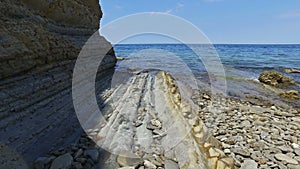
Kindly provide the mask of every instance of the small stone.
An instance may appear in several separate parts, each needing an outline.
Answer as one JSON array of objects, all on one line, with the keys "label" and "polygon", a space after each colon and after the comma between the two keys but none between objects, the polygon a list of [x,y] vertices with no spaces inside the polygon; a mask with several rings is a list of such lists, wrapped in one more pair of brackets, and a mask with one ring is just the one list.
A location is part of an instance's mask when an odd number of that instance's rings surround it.
[{"label": "small stone", "polygon": [[234,149],[232,151],[236,154],[240,155],[244,157],[250,157],[250,152],[248,150],[239,148]]},{"label": "small stone", "polygon": [[[128,167],[123,167],[117,169],[135,169],[135,167],[126,166]],[[140,168],[139,167],[139,169],[140,169]]]},{"label": "small stone", "polygon": [[230,149],[232,147],[230,145],[222,142],[222,147],[225,149]]},{"label": "small stone", "polygon": [[289,152],[293,152],[293,149],[289,146],[280,146],[278,147],[282,152],[286,153]]},{"label": "small stone", "polygon": [[244,162],[242,164],[240,169],[257,169],[258,165],[254,160],[252,160],[246,159],[248,160],[244,160]]},{"label": "small stone", "polygon": [[155,129],[154,131],[153,129],[153,134],[158,135],[161,137],[165,136],[166,134],[166,133],[160,130]]},{"label": "small stone", "polygon": [[142,165],[144,161],[140,157],[133,153],[129,151],[124,150],[122,151],[121,151],[117,158],[117,160],[118,164],[122,167],[131,166],[136,167],[140,165],[141,163]]},{"label": "small stone", "polygon": [[199,126],[197,126],[193,128],[193,130],[195,133],[199,133],[201,131],[201,127]]},{"label": "small stone", "polygon": [[162,127],[161,122],[155,119],[152,119],[151,122],[152,125],[156,127],[161,128]]},{"label": "small stone", "polygon": [[299,145],[295,143],[292,143],[292,147],[295,149],[298,149],[299,147]]},{"label": "small stone", "polygon": [[93,149],[89,150],[86,150],[84,153],[85,156],[89,157],[95,162],[97,162],[98,161],[99,153],[97,149]]},{"label": "small stone", "polygon": [[267,162],[265,159],[261,158],[258,160],[258,164],[261,165],[268,163]]},{"label": "small stone", "polygon": [[154,164],[147,160],[144,160],[144,166],[147,168],[152,169],[156,169],[157,168]]},{"label": "small stone", "polygon": [[231,153],[230,149],[224,149],[224,153],[226,154],[230,154]]},{"label": "small stone", "polygon": [[300,156],[300,149],[299,148],[295,148],[294,151],[296,155]]},{"label": "small stone", "polygon": [[152,130],[157,129],[161,129],[162,127],[162,126],[161,122],[155,119],[152,119],[148,125],[147,124],[147,129]]},{"label": "small stone", "polygon": [[291,136],[290,141],[293,143],[297,143],[298,141],[297,137],[293,136]]},{"label": "small stone", "polygon": [[275,158],[280,161],[285,161],[290,164],[294,164],[297,165],[298,163],[299,162],[295,160],[288,156],[284,154],[275,154]]},{"label": "small stone", "polygon": [[51,169],[61,169],[70,168],[72,164],[73,161],[73,157],[68,153],[65,154],[60,156],[55,159],[52,164],[50,168]]},{"label": "small stone", "polygon": [[248,120],[244,120],[246,121],[241,122],[241,127],[247,127],[251,126],[251,124]]},{"label": "small stone", "polygon": [[209,95],[205,94],[203,95],[203,99],[210,100],[211,99]]}]

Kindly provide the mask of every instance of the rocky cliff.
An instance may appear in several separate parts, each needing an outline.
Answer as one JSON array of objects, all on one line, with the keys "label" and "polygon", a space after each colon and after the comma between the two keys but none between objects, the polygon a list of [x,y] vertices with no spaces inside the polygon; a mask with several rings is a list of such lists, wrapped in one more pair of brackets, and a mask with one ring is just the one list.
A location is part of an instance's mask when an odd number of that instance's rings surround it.
[{"label": "rocky cliff", "polygon": [[[95,33],[99,28],[99,22],[102,15],[98,0],[58,0],[54,1],[50,0],[2,0],[0,3],[1,16],[0,25],[0,49],[1,53],[0,58],[0,97],[1,101],[0,110],[0,142],[10,149],[15,150],[27,161],[32,160],[48,151],[52,148],[56,148],[74,142],[82,130],[74,112],[71,89],[72,85],[72,74],[76,59],[82,47],[91,35]],[[110,50],[105,58],[105,69],[101,69],[98,79],[102,83],[109,81],[116,61],[113,50]],[[95,36],[100,40],[94,42],[100,45],[111,46],[105,39],[96,33]],[[109,84],[98,85],[104,87],[98,90],[105,89]]]}]

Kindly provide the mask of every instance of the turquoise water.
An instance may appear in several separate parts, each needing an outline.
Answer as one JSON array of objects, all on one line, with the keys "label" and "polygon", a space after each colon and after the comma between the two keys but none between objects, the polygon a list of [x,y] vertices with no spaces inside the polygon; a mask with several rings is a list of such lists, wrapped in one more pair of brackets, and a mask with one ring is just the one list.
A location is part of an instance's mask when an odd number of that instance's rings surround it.
[{"label": "turquoise water", "polygon": [[[284,68],[295,68],[300,69],[300,45],[225,45],[222,44],[218,45],[214,45],[217,55],[220,59],[226,72],[226,76],[231,76],[236,75],[244,78],[257,79],[260,73],[268,70],[281,72],[293,78],[299,82],[300,80],[300,74],[287,74],[284,72]],[[150,67],[160,69],[165,69],[165,70],[182,72],[187,70],[186,67],[192,71],[197,77],[205,75],[206,71],[205,67],[198,55],[195,54],[187,45],[179,44],[119,44],[114,46],[115,51],[117,56],[124,57],[129,57],[132,61],[117,66],[117,69],[122,70],[126,68],[132,67],[141,69]],[[211,46],[207,51],[203,53],[200,57],[210,57],[212,54]],[[193,48],[203,48],[203,45],[192,45]],[[182,65],[186,65],[183,70]]]}]

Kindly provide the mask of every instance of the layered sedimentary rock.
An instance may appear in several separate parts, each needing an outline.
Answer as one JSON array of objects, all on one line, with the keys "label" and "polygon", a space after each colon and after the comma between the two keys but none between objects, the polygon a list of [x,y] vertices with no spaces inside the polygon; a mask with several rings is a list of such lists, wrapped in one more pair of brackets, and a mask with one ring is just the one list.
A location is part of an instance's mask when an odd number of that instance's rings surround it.
[{"label": "layered sedimentary rock", "polygon": [[192,100],[181,93],[177,83],[170,74],[162,71],[155,72],[149,71],[136,74],[126,83],[119,85],[102,95],[105,105],[101,111],[106,120],[102,122],[100,117],[97,125],[88,130],[89,135],[97,144],[101,148],[111,153],[108,160],[100,162],[99,167],[108,168],[128,167],[137,168],[143,166],[147,168],[154,168],[158,167],[167,168],[173,166],[170,168],[188,168],[192,169],[221,168],[233,168],[233,163],[232,159],[226,157],[224,153],[219,149],[218,141],[211,136],[203,123],[196,114],[197,105],[193,105]]},{"label": "layered sedimentary rock", "polygon": [[[89,0],[85,1],[77,0],[60,0],[56,1],[48,0],[4,0],[0,2],[1,13],[0,28],[1,39],[0,42],[0,80],[0,97],[1,101],[0,110],[0,142],[7,148],[17,151],[26,161],[35,159],[38,156],[47,152],[51,149],[75,142],[82,130],[74,112],[71,89],[72,89],[72,74],[76,59],[82,47],[93,33],[95,38],[94,43],[100,46],[112,47],[109,43],[96,32],[99,28],[99,24],[102,14],[98,0]],[[110,50],[102,63],[97,80],[99,82],[97,91],[102,90],[108,86],[114,70],[113,69],[116,61],[113,50]],[[92,53],[97,54],[97,49]]]}]

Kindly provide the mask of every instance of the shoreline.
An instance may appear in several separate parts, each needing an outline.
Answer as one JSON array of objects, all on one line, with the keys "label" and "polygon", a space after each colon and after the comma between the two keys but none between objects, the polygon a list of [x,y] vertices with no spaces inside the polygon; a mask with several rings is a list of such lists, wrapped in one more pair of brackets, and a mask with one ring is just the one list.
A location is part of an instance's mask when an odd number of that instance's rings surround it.
[{"label": "shoreline", "polygon": [[[245,100],[231,96],[226,96],[220,95],[212,96],[209,92],[205,92],[206,88],[201,88],[201,91],[192,91],[192,94],[183,94],[192,98],[193,104],[197,107],[194,112],[197,118],[200,118],[208,129],[208,133],[212,135],[213,145],[221,150],[225,157],[230,157],[234,159],[234,164],[235,168],[239,168],[248,164],[260,168],[286,168],[284,167],[295,168],[300,167],[300,151],[299,147],[300,143],[300,129],[300,113],[292,108],[282,108],[273,103],[266,104],[260,100],[255,101]],[[81,157],[71,164],[74,167],[87,165],[91,167],[96,166],[103,166],[117,168],[119,167],[115,160],[118,156],[99,149],[91,139],[98,135],[100,129],[96,129],[87,131],[88,136],[84,132],[78,144],[68,148],[54,151],[47,159],[51,158],[49,164],[54,160],[53,154],[62,155],[69,152],[76,160],[76,155]],[[99,157],[102,152],[106,156],[106,160],[98,160],[91,161],[92,156],[85,152],[91,150]],[[104,116],[108,119],[112,117],[111,112]],[[146,72],[142,72],[132,76],[139,76]],[[160,167],[165,163],[160,163],[155,167]],[[180,92],[185,92],[188,90],[180,90]],[[283,157],[289,162],[284,162]],[[149,161],[155,165],[155,161]],[[177,80],[175,83],[178,84]]]}]

